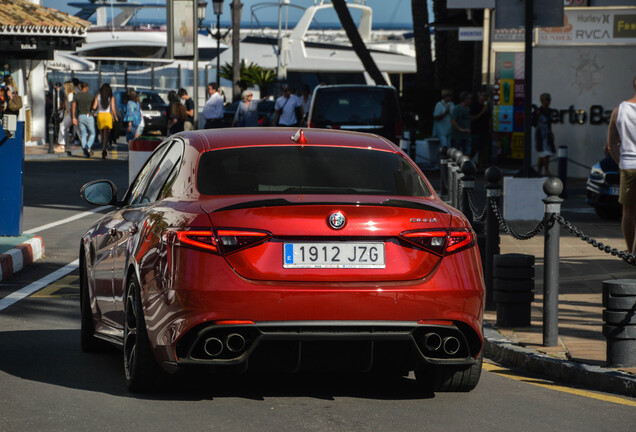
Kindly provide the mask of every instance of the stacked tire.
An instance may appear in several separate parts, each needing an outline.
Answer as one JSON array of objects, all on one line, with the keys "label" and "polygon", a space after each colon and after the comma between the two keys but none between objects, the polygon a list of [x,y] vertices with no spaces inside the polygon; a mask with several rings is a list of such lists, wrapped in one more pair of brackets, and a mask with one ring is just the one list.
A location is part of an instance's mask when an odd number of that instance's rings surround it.
[{"label": "stacked tire", "polygon": [[496,304],[497,320],[497,327],[528,327],[531,323],[531,304],[534,299],[534,281],[535,271],[534,267],[535,259],[534,255],[514,254],[494,255],[493,282],[493,297]]},{"label": "stacked tire", "polygon": [[612,367],[636,367],[636,280],[618,279],[603,282],[603,305],[605,309],[603,313],[603,334],[607,341],[607,366]]}]

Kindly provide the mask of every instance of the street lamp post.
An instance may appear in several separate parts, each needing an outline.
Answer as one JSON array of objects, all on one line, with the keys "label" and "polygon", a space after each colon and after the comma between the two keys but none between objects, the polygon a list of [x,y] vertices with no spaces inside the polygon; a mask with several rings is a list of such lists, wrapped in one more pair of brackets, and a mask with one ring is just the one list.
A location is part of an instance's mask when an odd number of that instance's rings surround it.
[{"label": "street lamp post", "polygon": [[213,0],[214,13],[217,17],[217,31],[216,35],[217,43],[217,75],[216,84],[220,89],[220,41],[221,37],[220,28],[220,17],[222,13],[223,5],[223,0]]},{"label": "street lamp post", "polygon": [[193,34],[193,46],[194,50],[193,55],[193,93],[192,97],[194,106],[193,120],[193,124],[196,129],[198,125],[199,95],[199,72],[198,63],[199,59],[198,42],[198,33],[206,14],[207,3],[203,0],[197,0],[193,2],[194,29]]}]

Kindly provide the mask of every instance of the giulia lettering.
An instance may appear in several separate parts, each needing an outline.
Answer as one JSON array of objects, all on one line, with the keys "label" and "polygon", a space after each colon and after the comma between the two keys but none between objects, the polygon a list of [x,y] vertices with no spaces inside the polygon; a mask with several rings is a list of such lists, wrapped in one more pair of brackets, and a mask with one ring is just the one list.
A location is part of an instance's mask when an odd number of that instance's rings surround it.
[{"label": "giulia lettering", "polygon": [[410,221],[412,223],[435,223],[439,221],[435,218],[411,218]]}]

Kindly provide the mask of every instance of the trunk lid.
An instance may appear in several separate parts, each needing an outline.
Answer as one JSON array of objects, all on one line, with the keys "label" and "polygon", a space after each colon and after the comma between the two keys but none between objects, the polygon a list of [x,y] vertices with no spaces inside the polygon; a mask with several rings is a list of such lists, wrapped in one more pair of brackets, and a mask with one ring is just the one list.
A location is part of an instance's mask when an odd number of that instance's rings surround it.
[{"label": "trunk lid", "polygon": [[[329,281],[346,282],[404,281],[424,278],[431,273],[442,258],[438,255],[414,246],[400,237],[403,231],[445,229],[450,228],[452,216],[443,205],[430,199],[420,198],[396,199],[392,197],[371,196],[355,197],[359,202],[351,202],[351,196],[269,196],[251,196],[213,198],[202,203],[202,208],[208,213],[213,229],[237,229],[266,231],[272,235],[269,241],[224,255],[228,263],[240,276],[254,280],[280,282],[288,281],[319,282]],[[339,215],[344,217],[344,226],[335,229],[331,224],[341,221]]]}]

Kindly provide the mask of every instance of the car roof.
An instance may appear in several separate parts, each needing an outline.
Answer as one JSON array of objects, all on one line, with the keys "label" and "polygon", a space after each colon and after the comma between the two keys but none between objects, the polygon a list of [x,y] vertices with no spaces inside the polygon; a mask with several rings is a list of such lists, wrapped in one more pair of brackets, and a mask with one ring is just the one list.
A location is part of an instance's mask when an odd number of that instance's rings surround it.
[{"label": "car roof", "polygon": [[[298,145],[290,138],[300,129],[296,128],[272,128],[255,127],[251,128],[227,128],[202,130],[181,133],[180,135],[190,140],[190,144],[202,152],[218,149],[257,146],[286,145]],[[371,149],[383,151],[398,152],[397,147],[391,142],[382,137],[366,133],[321,129],[301,129],[307,141],[306,146],[318,145],[323,146],[334,146]]]},{"label": "car roof", "polygon": [[395,90],[395,87],[387,85],[379,85],[357,84],[335,84],[333,85],[320,85],[316,87],[316,90],[323,89],[364,89],[375,88],[388,89]]}]

